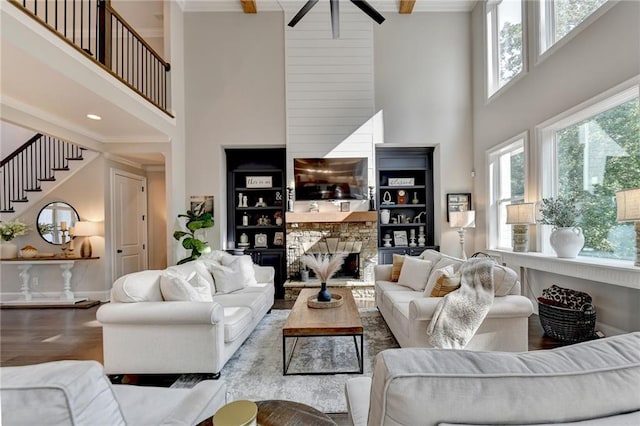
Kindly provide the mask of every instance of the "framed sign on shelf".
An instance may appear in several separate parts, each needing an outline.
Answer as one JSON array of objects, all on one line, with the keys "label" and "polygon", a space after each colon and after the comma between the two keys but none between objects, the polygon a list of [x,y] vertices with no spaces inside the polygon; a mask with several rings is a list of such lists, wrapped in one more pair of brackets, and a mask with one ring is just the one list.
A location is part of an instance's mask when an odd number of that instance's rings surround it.
[{"label": "framed sign on shelf", "polygon": [[458,212],[471,210],[471,193],[448,193],[447,196],[447,213],[446,218],[449,223],[449,216],[450,212]]},{"label": "framed sign on shelf", "polygon": [[403,231],[394,231],[394,246],[398,247],[407,246],[408,246],[407,234],[406,231],[402,230]]}]

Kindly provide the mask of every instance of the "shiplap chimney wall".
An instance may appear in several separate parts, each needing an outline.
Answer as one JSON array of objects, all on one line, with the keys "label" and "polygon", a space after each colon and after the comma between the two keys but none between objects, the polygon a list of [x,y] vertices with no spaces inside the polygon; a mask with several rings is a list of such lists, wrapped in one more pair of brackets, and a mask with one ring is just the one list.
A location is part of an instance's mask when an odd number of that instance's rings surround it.
[{"label": "shiplap chimney wall", "polygon": [[332,39],[329,2],[320,2],[293,28],[286,25],[298,11],[297,6],[285,12],[286,109],[287,129],[287,179],[293,179],[293,158],[342,157],[368,157],[369,183],[373,183],[374,139],[374,91],[373,28],[374,22],[351,3],[340,2],[340,38]]}]

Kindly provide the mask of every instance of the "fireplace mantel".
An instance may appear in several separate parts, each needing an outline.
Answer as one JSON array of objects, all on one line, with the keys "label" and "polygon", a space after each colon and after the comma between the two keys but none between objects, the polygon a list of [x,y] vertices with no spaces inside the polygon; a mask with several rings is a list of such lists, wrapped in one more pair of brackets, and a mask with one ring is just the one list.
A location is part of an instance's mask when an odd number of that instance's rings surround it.
[{"label": "fireplace mantel", "polygon": [[351,212],[286,212],[286,223],[324,223],[347,222],[377,222],[377,211],[355,211]]}]

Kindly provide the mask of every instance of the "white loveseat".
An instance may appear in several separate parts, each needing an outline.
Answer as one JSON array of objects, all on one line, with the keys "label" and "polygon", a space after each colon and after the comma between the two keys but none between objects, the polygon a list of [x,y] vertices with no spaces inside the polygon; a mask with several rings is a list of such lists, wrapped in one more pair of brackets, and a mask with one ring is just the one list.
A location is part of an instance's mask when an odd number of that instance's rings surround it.
[{"label": "white loveseat", "polygon": [[116,280],[111,291],[111,302],[100,307],[96,317],[103,327],[104,368],[107,374],[153,374],[208,373],[216,376],[274,304],[274,269],[253,264],[248,256],[235,256],[218,251],[194,261],[162,270],[151,270],[128,274]]},{"label": "white loveseat", "polygon": [[[400,271],[399,282],[392,282],[393,264],[375,265],[375,294],[377,307],[401,347],[432,347],[428,339],[427,328],[442,297],[429,297],[438,273],[448,266],[453,272],[459,268],[463,260],[432,250],[426,250],[417,258],[431,263],[425,269],[410,272],[406,270],[407,266],[403,265]],[[528,347],[528,318],[533,312],[533,305],[529,299],[520,295],[521,289],[517,274],[511,269],[496,264],[494,271],[494,284],[496,296],[483,322],[465,348],[472,350],[505,351],[526,351]]]},{"label": "white loveseat", "polygon": [[140,426],[177,425],[195,425],[209,418],[226,403],[226,383],[222,380],[207,380],[199,382],[192,388],[162,388],[149,386],[113,385],[105,375],[102,367],[97,361],[57,361],[40,364],[0,368],[0,395],[2,416],[0,423],[6,426],[31,425],[42,424],[61,426],[133,425]]},{"label": "white loveseat", "polygon": [[346,394],[349,416],[354,425],[432,426],[439,425],[540,425],[561,424],[579,426],[636,426],[640,424],[640,331],[560,348],[522,353],[474,351],[426,348],[405,348],[382,351],[377,355],[372,378],[365,377],[350,379],[346,384]]}]

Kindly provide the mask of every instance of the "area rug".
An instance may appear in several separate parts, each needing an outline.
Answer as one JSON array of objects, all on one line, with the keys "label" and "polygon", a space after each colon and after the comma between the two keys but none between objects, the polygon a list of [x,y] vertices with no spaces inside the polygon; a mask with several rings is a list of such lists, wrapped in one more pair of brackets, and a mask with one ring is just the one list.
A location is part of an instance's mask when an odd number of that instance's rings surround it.
[{"label": "area rug", "polygon": [[[264,318],[247,340],[227,363],[221,372],[221,377],[227,384],[228,396],[230,400],[260,400],[279,399],[290,400],[306,404],[326,413],[341,413],[347,411],[344,389],[346,381],[353,377],[372,376],[374,356],[384,349],[399,347],[377,310],[373,309],[360,310],[364,331],[364,374],[298,375],[283,375],[282,328],[291,310],[274,310]],[[313,337],[299,339],[289,367],[288,373],[303,371],[329,371],[333,370],[354,371],[358,366],[353,337],[347,336]],[[288,354],[295,339],[288,339]]]}]

